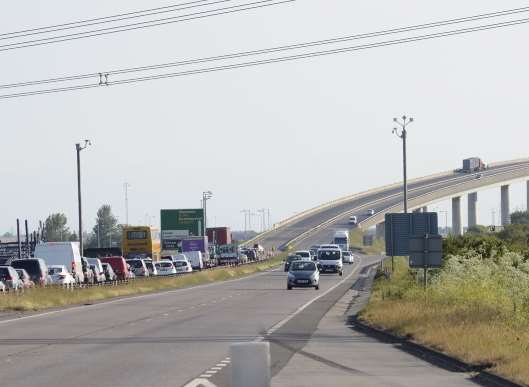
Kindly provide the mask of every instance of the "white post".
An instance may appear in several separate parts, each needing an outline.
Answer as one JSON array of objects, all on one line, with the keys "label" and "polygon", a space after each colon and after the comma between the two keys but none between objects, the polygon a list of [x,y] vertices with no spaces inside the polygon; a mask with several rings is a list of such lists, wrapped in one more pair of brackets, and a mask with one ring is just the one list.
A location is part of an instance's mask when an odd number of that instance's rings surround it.
[{"label": "white post", "polygon": [[502,185],[501,188],[501,225],[503,226],[511,224],[510,219],[510,212],[509,191],[509,185]]},{"label": "white post", "polygon": [[455,197],[453,198],[452,199],[452,234],[455,235],[462,235],[461,211],[461,197]]},{"label": "white post", "polygon": [[231,387],[270,387],[271,375],[270,366],[271,362],[270,357],[270,347],[268,342],[251,342],[245,343],[232,344],[230,347],[231,361]]},{"label": "white post", "polygon": [[473,227],[477,225],[477,207],[478,197],[477,192],[472,192],[474,193],[469,193],[467,197],[468,205],[468,228]]}]

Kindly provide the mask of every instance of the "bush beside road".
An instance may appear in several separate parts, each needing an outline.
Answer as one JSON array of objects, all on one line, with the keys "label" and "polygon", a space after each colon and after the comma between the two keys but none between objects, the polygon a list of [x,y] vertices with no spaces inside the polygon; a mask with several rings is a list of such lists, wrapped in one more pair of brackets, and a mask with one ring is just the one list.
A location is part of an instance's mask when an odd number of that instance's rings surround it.
[{"label": "bush beside road", "polygon": [[285,254],[281,254],[267,260],[244,265],[228,267],[222,266],[214,269],[169,277],[156,277],[132,280],[127,283],[114,286],[98,286],[72,289],[57,287],[36,288],[27,290],[22,293],[11,295],[7,294],[0,296],[0,311],[26,311],[91,303],[112,298],[170,290],[223,281],[239,278],[267,270],[281,264]]},{"label": "bush beside road", "polygon": [[460,248],[457,255],[448,256],[442,269],[432,271],[429,279],[430,283],[425,292],[421,284],[422,271],[409,270],[407,258],[396,258],[396,269],[391,277],[380,276],[376,282],[367,308],[361,313],[360,318],[368,324],[387,330],[399,335],[409,337],[414,341],[445,353],[471,364],[482,365],[487,369],[517,382],[529,384],[529,278],[529,262],[521,253],[505,251],[499,253],[491,249],[489,256],[471,249]]}]

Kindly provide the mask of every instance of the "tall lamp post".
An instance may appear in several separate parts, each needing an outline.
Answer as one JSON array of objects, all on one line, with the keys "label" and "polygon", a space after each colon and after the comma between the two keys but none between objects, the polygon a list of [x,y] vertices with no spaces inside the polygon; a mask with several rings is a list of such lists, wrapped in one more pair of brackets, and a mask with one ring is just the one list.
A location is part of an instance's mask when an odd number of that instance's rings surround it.
[{"label": "tall lamp post", "polygon": [[77,170],[78,192],[78,205],[79,235],[79,241],[80,253],[82,257],[84,253],[83,244],[83,240],[82,217],[82,206],[81,183],[81,173],[80,156],[80,152],[86,148],[91,144],[90,140],[86,139],[83,146],[79,143],[76,144],[77,164]]},{"label": "tall lamp post", "polygon": [[203,191],[202,201],[204,213],[204,221],[203,232],[203,236],[206,236],[207,234],[207,200],[211,199],[213,195],[214,194],[210,191],[205,191],[204,193]]},{"label": "tall lamp post", "polygon": [[124,186],[125,202],[125,217],[126,221],[125,223],[128,227],[129,223],[129,209],[128,192],[128,188],[132,187],[128,184],[130,183],[126,182],[122,185]]},{"label": "tall lamp post", "polygon": [[404,213],[408,212],[407,187],[407,157],[406,148],[407,132],[406,127],[414,121],[413,117],[408,117],[404,115],[402,119],[394,118],[393,120],[399,127],[400,125],[400,130],[395,127],[392,132],[402,139],[403,145],[403,189]]}]

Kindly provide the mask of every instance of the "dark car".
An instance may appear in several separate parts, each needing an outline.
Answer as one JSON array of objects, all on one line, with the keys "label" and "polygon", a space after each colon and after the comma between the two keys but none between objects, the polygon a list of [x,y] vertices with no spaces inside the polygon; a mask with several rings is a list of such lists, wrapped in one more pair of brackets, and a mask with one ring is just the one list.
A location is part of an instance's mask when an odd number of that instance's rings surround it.
[{"label": "dark car", "polygon": [[301,258],[295,255],[290,255],[286,258],[285,262],[284,269],[285,272],[289,271],[290,266],[293,261],[298,260]]},{"label": "dark car", "polygon": [[290,290],[295,287],[313,287],[317,290],[319,290],[319,272],[316,263],[312,261],[305,260],[301,261],[297,260],[291,263],[290,268],[288,273],[287,284],[287,289]]},{"label": "dark car", "polygon": [[45,286],[51,283],[51,279],[48,273],[48,268],[44,260],[40,258],[32,258],[30,259],[16,259],[11,262],[11,266],[16,269],[25,269],[34,283],[39,286]]}]

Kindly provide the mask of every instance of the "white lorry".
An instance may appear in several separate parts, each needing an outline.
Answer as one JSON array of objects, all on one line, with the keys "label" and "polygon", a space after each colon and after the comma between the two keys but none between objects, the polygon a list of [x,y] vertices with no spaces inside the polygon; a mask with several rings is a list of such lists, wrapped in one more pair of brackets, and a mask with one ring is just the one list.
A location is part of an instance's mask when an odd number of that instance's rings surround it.
[{"label": "white lorry", "polygon": [[73,276],[74,276],[77,283],[83,283],[84,281],[83,266],[79,249],[79,242],[47,242],[45,243],[40,243],[35,246],[34,254],[35,258],[43,258],[47,265],[65,265]]},{"label": "white lorry", "polygon": [[343,230],[339,230],[335,232],[332,243],[338,245],[342,250],[343,251],[348,251],[349,249],[349,234],[347,231]]}]

